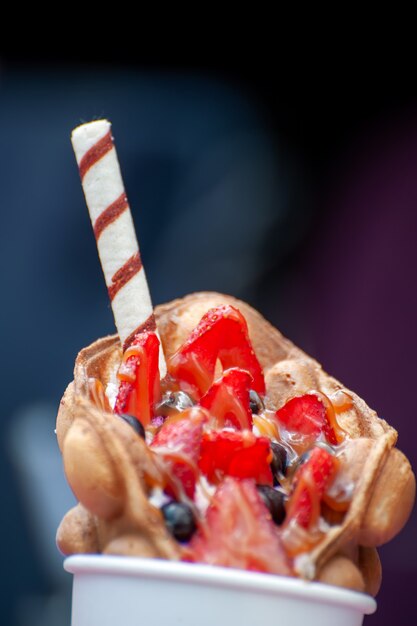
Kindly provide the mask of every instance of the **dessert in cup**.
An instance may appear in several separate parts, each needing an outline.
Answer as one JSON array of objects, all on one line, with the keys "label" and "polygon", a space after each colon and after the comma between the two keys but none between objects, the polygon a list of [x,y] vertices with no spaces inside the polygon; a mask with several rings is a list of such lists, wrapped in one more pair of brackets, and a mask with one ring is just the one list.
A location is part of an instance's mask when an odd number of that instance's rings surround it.
[{"label": "dessert in cup", "polygon": [[199,291],[153,309],[108,121],[100,120],[75,128],[72,139],[118,334],[99,339],[78,353],[73,376],[59,406],[56,430],[66,476],[79,503],[64,516],[57,533],[57,545],[65,555],[94,554],[164,560],[191,567],[202,565],[323,583],[376,596],[383,575],[377,548],[392,539],[406,523],[414,502],[415,478],[408,460],[396,446],[397,432],[349,388],[325,372],[317,361],[292,343],[249,305],[229,295]]}]

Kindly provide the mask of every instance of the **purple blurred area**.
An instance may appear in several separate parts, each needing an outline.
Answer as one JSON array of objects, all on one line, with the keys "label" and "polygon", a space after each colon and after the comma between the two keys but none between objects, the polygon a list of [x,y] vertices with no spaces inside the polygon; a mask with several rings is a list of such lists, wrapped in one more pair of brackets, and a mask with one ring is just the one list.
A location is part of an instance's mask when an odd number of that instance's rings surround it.
[{"label": "purple blurred area", "polygon": [[[414,108],[370,126],[357,139],[333,170],[326,194],[327,218],[314,232],[308,253],[311,262],[305,267],[301,281],[307,281],[311,350],[326,369],[358,393],[399,432],[398,447],[406,454],[415,470],[417,466],[417,426],[414,402],[417,344],[417,296],[416,285],[417,251],[417,112]],[[417,517],[415,509],[409,522],[401,534],[380,550],[383,569],[383,583],[378,598],[378,612],[366,619],[364,624],[416,624],[417,610],[412,598],[417,582]]]},{"label": "purple blurred area", "polygon": [[[0,415],[0,487],[8,507],[0,518],[0,535],[9,537],[1,556],[8,565],[0,590],[0,621],[11,626],[68,625],[69,585],[54,544],[54,527],[71,499],[56,464],[59,459],[53,434],[56,406],[72,374],[73,360],[81,346],[115,330],[69,138],[73,126],[99,116],[110,117],[154,303],[159,303],[194,290],[209,289],[226,292],[249,301],[298,345],[318,359],[326,370],[364,398],[366,402],[399,431],[398,446],[417,468],[417,430],[414,407],[417,343],[417,88],[394,69],[342,66],[337,73],[306,62],[301,69],[251,57],[251,62],[240,56],[233,61],[193,60],[160,64],[133,59],[76,61],[67,59],[0,59],[0,178],[2,219],[0,261],[4,297],[1,308],[2,379],[7,382]],[[415,512],[403,532],[380,551],[384,575],[376,615],[365,618],[365,625],[411,624],[417,619],[412,593],[417,586],[417,517]]]}]

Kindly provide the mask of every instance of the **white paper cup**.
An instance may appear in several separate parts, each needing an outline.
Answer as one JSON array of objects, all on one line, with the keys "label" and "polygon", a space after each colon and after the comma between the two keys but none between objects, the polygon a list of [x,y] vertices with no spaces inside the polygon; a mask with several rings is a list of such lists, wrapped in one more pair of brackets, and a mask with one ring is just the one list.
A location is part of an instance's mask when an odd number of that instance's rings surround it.
[{"label": "white paper cup", "polygon": [[361,626],[364,615],[373,613],[376,609],[376,601],[368,595],[320,583],[311,583],[297,579],[204,565],[140,558],[97,555],[77,555],[66,558],[64,568],[73,574],[72,617],[71,626],[235,626],[259,626],[276,623],[293,626]]}]

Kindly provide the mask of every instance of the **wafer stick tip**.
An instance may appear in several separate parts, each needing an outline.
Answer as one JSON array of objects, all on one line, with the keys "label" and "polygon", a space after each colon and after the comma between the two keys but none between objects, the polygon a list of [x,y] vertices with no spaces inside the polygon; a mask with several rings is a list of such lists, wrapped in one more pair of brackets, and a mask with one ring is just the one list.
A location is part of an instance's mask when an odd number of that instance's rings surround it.
[{"label": "wafer stick tip", "polygon": [[94,135],[94,136],[102,131],[108,131],[111,127],[111,122],[104,118],[82,123],[77,126],[72,130],[71,137],[76,137],[83,135]]}]

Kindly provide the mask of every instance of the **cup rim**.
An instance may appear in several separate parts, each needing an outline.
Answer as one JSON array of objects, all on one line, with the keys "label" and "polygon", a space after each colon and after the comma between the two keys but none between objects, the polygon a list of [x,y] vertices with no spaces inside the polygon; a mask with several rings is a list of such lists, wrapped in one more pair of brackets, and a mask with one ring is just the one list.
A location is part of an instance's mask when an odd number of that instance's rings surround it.
[{"label": "cup rim", "polygon": [[64,569],[75,575],[95,574],[108,575],[120,575],[189,583],[214,587],[245,590],[263,594],[283,595],[301,598],[315,602],[323,602],[361,612],[366,615],[374,613],[377,607],[376,600],[368,594],[327,584],[271,574],[246,571],[213,565],[137,557],[95,554],[78,554],[67,557],[64,561]]}]

